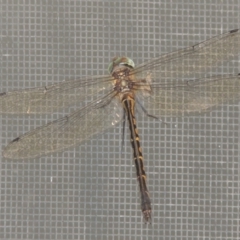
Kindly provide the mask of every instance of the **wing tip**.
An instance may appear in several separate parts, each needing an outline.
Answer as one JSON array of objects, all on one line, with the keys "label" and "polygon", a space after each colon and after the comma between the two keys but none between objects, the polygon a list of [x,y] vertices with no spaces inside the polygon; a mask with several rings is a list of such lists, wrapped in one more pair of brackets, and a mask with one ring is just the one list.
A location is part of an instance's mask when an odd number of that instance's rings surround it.
[{"label": "wing tip", "polygon": [[229,33],[231,33],[231,34],[239,31],[239,29],[232,29],[234,30],[230,30]]}]

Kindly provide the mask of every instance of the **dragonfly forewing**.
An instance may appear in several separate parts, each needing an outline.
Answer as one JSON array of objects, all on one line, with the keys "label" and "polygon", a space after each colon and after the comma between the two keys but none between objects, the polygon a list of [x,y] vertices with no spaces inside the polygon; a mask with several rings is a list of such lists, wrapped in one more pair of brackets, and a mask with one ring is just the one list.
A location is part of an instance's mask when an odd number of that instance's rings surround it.
[{"label": "dragonfly forewing", "polygon": [[190,76],[200,72],[204,72],[211,67],[215,66],[219,63],[224,61],[228,61],[234,58],[239,55],[240,49],[240,33],[239,29],[236,29],[217,36],[209,39],[201,43],[170,53],[162,55],[147,62],[140,65],[133,70],[133,74],[139,79],[144,79],[150,71],[152,75],[153,83],[160,84],[166,83],[167,81],[175,79],[181,79],[184,77]]},{"label": "dragonfly forewing", "polygon": [[0,94],[0,113],[23,114],[34,114],[51,113],[75,104],[78,104],[84,101],[91,101],[93,97],[96,98],[102,95],[103,97],[112,87],[112,83],[111,85],[112,78],[108,76],[94,76],[92,77],[65,81],[48,86],[41,87],[37,88],[32,88],[15,91],[6,93],[4,92]]}]

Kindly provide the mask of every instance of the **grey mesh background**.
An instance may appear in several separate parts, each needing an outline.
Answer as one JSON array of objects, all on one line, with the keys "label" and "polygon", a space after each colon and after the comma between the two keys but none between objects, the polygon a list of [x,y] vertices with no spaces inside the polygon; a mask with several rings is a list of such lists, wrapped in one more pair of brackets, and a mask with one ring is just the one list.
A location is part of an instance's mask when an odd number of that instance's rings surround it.
[{"label": "grey mesh background", "polygon": [[[166,126],[155,120],[142,116],[138,116],[140,133],[153,209],[152,225],[144,225],[142,218],[137,181],[128,134],[126,134],[123,152],[121,148],[121,125],[74,149],[29,161],[12,161],[1,158],[0,184],[0,239],[144,239],[240,239],[240,212],[239,117],[239,103],[230,105],[226,104],[212,112],[201,117],[177,119],[165,119],[170,124]],[[226,31],[240,27],[240,0],[220,1],[187,1],[183,0],[159,1],[142,0],[114,1],[50,0],[40,1],[0,0],[0,47],[1,65],[0,90],[6,91],[50,84],[75,77],[97,74],[106,74],[109,62],[115,55],[128,55],[137,64],[162,54],[197,43]],[[3,147],[11,140],[35,127],[39,126],[68,113],[58,112],[51,115],[35,116],[20,116],[2,115],[0,119],[0,142]],[[236,73],[240,71],[238,60],[219,68],[220,73]]]}]

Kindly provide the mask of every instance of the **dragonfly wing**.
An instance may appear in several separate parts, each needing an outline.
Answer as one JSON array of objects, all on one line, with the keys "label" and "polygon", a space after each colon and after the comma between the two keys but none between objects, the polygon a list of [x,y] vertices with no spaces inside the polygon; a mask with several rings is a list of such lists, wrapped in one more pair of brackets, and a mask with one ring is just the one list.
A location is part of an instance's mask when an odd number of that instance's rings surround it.
[{"label": "dragonfly wing", "polygon": [[29,114],[34,113],[50,113],[67,107],[85,100],[90,96],[98,97],[100,95],[104,95],[106,91],[112,88],[111,79],[109,76],[94,76],[90,78],[70,80],[48,86],[37,88],[32,88],[26,89],[10,92],[6,92],[0,93],[0,113],[7,113],[20,114],[25,113]]},{"label": "dragonfly wing", "polygon": [[132,72],[136,77],[138,79],[145,79],[150,72],[154,83],[161,83],[169,79],[182,78],[185,76],[189,76],[201,72],[206,71],[207,68],[215,66],[220,62],[232,59],[239,55],[240,49],[240,30],[236,29],[220,35],[190,47],[166,54],[159,57],[151,60],[135,68]]},{"label": "dragonfly wing", "polygon": [[114,97],[115,93],[113,92],[104,98],[104,102],[100,100],[89,104],[85,107],[69,115],[55,121],[51,122],[46,125],[33,130],[17,138],[7,145],[3,151],[3,156],[12,159],[22,159],[33,158],[52,153],[62,151],[72,146],[80,145],[83,142],[87,140],[93,135],[101,132],[108,128],[110,128],[117,124],[122,118],[122,109],[119,105],[119,101]]},{"label": "dragonfly wing", "polygon": [[240,99],[240,75],[220,75],[222,76],[217,76],[194,80],[186,81],[188,80],[175,82],[174,83],[160,86],[152,86],[152,92],[148,98],[146,98],[144,105],[149,114],[160,117],[167,116],[173,117],[176,116],[193,115],[197,115],[204,112],[210,111],[214,107],[220,104],[227,102],[233,102]]}]

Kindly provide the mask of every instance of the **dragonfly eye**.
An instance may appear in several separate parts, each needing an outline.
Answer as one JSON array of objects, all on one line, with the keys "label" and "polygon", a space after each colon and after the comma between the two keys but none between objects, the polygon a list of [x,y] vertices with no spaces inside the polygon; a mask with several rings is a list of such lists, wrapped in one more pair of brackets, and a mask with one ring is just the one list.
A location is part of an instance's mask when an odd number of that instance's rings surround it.
[{"label": "dragonfly eye", "polygon": [[136,67],[135,66],[135,65],[132,59],[131,59],[127,57],[115,57],[111,62],[108,67],[108,71],[111,75],[115,67],[120,66],[126,66],[132,68]]}]

